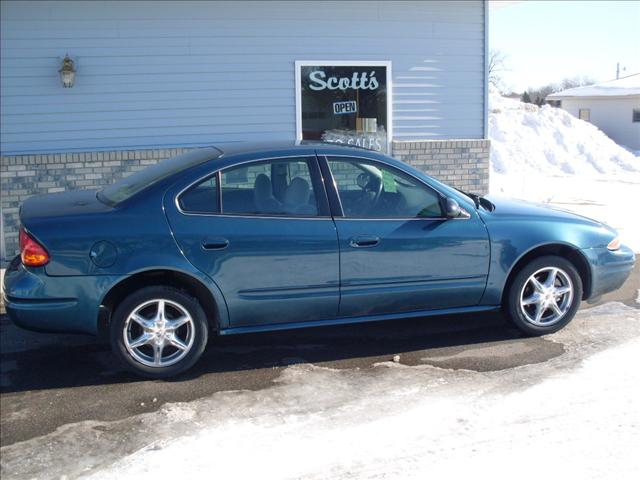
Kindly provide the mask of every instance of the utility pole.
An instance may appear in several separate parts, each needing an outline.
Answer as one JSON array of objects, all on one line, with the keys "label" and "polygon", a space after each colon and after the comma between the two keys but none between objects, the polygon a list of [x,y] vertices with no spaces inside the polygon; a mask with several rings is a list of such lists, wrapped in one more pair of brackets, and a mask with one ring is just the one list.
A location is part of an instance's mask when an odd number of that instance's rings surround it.
[{"label": "utility pole", "polygon": [[[617,62],[616,73],[616,79],[619,79],[620,77],[620,62]],[[623,73],[626,69],[624,66],[622,69]]]}]

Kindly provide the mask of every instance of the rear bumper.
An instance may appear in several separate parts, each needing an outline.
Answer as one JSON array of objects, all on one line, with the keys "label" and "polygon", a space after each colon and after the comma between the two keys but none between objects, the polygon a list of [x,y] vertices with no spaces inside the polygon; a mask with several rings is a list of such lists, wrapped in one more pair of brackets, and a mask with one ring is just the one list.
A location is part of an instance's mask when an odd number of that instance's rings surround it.
[{"label": "rear bumper", "polygon": [[623,245],[619,250],[611,251],[606,248],[595,248],[582,250],[589,261],[591,269],[591,286],[588,298],[598,297],[604,294],[615,290],[621,287],[627,279],[633,269],[635,262],[635,255],[632,250]]},{"label": "rear bumper", "polygon": [[79,309],[78,302],[73,299],[49,300],[41,301],[32,301],[14,298],[5,296],[5,306],[7,313],[14,324],[24,329],[42,332],[95,333],[91,328],[83,327],[78,328],[73,324],[77,323],[73,319],[78,317],[79,313]]},{"label": "rear bumper", "polygon": [[96,334],[98,329],[98,317],[100,300],[105,289],[114,279],[109,276],[55,277],[48,277],[42,269],[26,269],[21,265],[16,268],[7,270],[4,280],[4,298],[6,311],[13,323],[22,328],[42,332],[56,332]]}]

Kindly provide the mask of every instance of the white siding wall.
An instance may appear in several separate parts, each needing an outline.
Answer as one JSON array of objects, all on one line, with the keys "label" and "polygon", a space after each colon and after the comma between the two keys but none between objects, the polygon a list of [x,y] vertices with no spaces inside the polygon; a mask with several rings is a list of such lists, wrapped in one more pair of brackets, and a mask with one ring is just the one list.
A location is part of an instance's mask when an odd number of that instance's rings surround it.
[{"label": "white siding wall", "polygon": [[596,126],[617,143],[633,150],[640,150],[640,122],[632,123],[632,115],[633,109],[640,109],[640,97],[617,98],[580,98],[562,99],[562,108],[579,118],[579,109],[590,109],[590,122]]},{"label": "white siding wall", "polygon": [[[389,60],[393,61],[394,138],[400,140],[423,139],[482,138],[484,133],[485,1],[462,2],[171,2],[167,1],[117,2],[37,2],[3,1],[1,5],[1,146],[2,154],[201,145],[250,140],[293,139],[295,134],[294,60]],[[77,61],[78,76],[74,88],[62,89],[57,71],[66,52]]]}]

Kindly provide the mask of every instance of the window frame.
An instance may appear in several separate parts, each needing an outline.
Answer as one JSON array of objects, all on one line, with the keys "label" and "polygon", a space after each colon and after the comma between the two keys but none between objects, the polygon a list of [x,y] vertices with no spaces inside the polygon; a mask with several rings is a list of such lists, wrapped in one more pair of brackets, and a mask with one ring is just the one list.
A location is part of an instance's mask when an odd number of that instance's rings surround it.
[{"label": "window frame", "polygon": [[632,108],[632,123],[640,123],[640,108]]},{"label": "window frame", "polygon": [[[333,216],[335,220],[357,220],[394,221],[432,221],[455,220],[469,220],[471,216],[466,209],[461,206],[462,216],[455,218],[449,218],[444,214],[445,210],[445,206],[446,196],[438,190],[413,174],[382,161],[365,157],[352,155],[330,154],[319,155],[320,165],[327,187],[332,190],[328,192],[331,205]],[[435,193],[438,197],[441,209],[442,217],[354,217],[346,216],[343,209],[338,187],[329,164],[329,158],[339,158],[350,159],[357,162],[363,161],[399,172],[413,179],[419,184]]]},{"label": "window frame", "polygon": [[391,153],[391,146],[393,134],[393,89],[392,60],[356,60],[352,61],[344,60],[295,60],[295,92],[296,126],[296,140],[299,142],[303,141],[302,134],[302,77],[301,75],[302,67],[311,66],[327,66],[329,67],[352,66],[356,67],[365,66],[386,67],[386,97],[387,103],[386,107],[387,127],[387,153]]},{"label": "window frame", "polygon": [[[579,108],[578,111],[578,118],[581,120],[591,123],[590,118],[590,108]],[[582,112],[586,112],[586,116],[589,118],[584,119],[583,117],[582,119]]]},{"label": "window frame", "polygon": [[[307,220],[332,218],[325,184],[323,180],[317,156],[310,154],[297,154],[284,156],[257,158],[238,162],[218,169],[199,178],[180,190],[175,196],[174,204],[179,213],[188,216],[206,216],[244,218],[289,219],[302,219]],[[286,161],[292,159],[303,159],[307,161],[313,189],[317,204],[318,213],[314,215],[270,214],[224,213],[224,206],[222,200],[222,173],[226,170],[255,163],[274,162],[280,160]],[[180,197],[194,187],[214,176],[216,176],[216,182],[218,186],[218,212],[214,213],[194,212],[185,211],[180,205]]]}]

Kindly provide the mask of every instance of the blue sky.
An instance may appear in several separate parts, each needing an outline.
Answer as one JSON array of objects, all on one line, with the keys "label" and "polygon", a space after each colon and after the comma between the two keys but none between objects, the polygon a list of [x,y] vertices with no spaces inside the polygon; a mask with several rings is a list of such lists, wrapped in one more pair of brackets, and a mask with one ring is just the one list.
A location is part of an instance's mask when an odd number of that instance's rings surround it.
[{"label": "blue sky", "polygon": [[615,79],[617,61],[627,69],[621,76],[640,72],[640,0],[632,1],[533,1],[511,2],[490,2],[489,35],[490,49],[498,49],[507,55],[507,70],[501,74],[506,87],[520,92],[529,87],[536,87],[578,76],[586,76],[598,81]]}]

